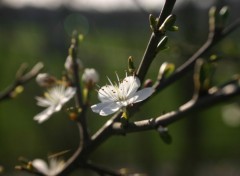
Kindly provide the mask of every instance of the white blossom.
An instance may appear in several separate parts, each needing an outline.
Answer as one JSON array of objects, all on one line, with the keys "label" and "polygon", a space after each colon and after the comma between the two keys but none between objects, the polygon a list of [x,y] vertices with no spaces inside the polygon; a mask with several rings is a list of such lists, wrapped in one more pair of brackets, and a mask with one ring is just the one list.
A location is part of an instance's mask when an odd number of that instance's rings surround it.
[{"label": "white blossom", "polygon": [[98,98],[102,102],[91,106],[92,111],[102,116],[106,116],[118,111],[119,110],[129,105],[140,102],[151,96],[154,91],[154,89],[150,87],[146,88],[144,88],[138,91],[138,89],[140,86],[140,80],[135,76],[126,76],[121,82],[119,79],[117,74],[118,84],[114,84],[108,79],[111,85],[107,85],[102,87],[98,91]]},{"label": "white blossom", "polygon": [[83,72],[82,78],[83,82],[85,82],[87,84],[94,84],[98,82],[99,80],[99,75],[95,69],[91,68],[88,68],[84,69],[84,74]]},{"label": "white blossom", "polygon": [[61,110],[63,105],[67,102],[73,97],[76,92],[76,88],[70,87],[66,87],[62,85],[58,85],[49,89],[44,95],[44,97],[36,97],[37,103],[37,105],[44,107],[46,107],[46,109],[40,113],[35,116],[34,119],[40,123],[41,123],[49,118],[52,114]]},{"label": "white blossom", "polygon": [[59,160],[55,158],[50,158],[48,163],[45,161],[41,159],[34,159],[32,162],[32,166],[39,172],[45,175],[50,176],[54,176],[60,172],[62,172],[60,171],[64,168],[65,162],[63,160]]}]

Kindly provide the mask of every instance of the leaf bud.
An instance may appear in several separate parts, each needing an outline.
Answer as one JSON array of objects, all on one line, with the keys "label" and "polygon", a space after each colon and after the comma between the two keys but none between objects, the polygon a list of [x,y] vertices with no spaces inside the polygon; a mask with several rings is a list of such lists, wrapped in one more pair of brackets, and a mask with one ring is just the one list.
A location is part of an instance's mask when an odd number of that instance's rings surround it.
[{"label": "leaf bud", "polygon": [[172,138],[169,133],[168,130],[168,128],[166,127],[164,127],[160,125],[157,129],[157,131],[158,131],[161,138],[166,144],[171,144],[172,142]]},{"label": "leaf bud", "polygon": [[174,31],[178,29],[176,26],[174,26],[176,19],[176,15],[170,14],[172,15],[170,15],[165,19],[163,23],[160,27],[159,30],[163,33],[165,33],[167,31]]},{"label": "leaf bud", "polygon": [[160,41],[157,46],[157,50],[156,48],[157,52],[158,52],[162,50],[164,50],[168,48],[167,46],[166,46],[168,41],[168,37],[166,36],[164,36]]},{"label": "leaf bud", "polygon": [[134,74],[135,70],[134,62],[133,61],[133,57],[131,56],[129,56],[128,61],[128,70],[130,74]]},{"label": "leaf bud", "polygon": [[175,65],[171,63],[165,62],[161,65],[161,66],[159,70],[158,79],[159,80],[164,79],[168,77],[173,73],[175,69]]}]

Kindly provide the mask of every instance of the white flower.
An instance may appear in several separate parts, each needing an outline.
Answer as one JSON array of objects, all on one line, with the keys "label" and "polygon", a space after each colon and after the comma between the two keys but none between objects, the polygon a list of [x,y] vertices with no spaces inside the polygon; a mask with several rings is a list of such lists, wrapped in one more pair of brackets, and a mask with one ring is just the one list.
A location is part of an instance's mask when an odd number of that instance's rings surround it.
[{"label": "white flower", "polygon": [[44,97],[36,97],[37,101],[37,105],[44,107],[48,107],[44,111],[38,114],[34,117],[34,120],[39,121],[37,122],[41,123],[46,120],[55,112],[57,112],[61,110],[62,106],[72,98],[76,92],[76,88],[70,87],[66,87],[62,85],[58,85],[58,86],[53,87],[47,91],[44,95],[46,96]]},{"label": "white flower", "polygon": [[117,74],[118,84],[113,85],[113,83],[108,79],[110,83],[110,85],[103,86],[98,92],[98,98],[102,102],[91,106],[93,112],[98,113],[102,116],[106,116],[111,114],[119,110],[120,109],[132,104],[140,102],[151,96],[154,91],[154,89],[149,87],[150,88],[145,88],[141,90],[137,91],[140,86],[140,80],[135,76],[126,76],[121,82],[119,79]]},{"label": "white flower", "polygon": [[34,159],[32,162],[32,166],[39,172],[45,175],[49,176],[53,176],[57,174],[64,168],[65,162],[62,160],[58,160],[55,158],[50,158],[49,161],[49,166],[44,160],[40,159]]},{"label": "white flower", "polygon": [[82,76],[82,80],[87,84],[94,84],[98,82],[99,80],[99,76],[96,70],[92,68],[88,68],[84,69],[84,72]]}]

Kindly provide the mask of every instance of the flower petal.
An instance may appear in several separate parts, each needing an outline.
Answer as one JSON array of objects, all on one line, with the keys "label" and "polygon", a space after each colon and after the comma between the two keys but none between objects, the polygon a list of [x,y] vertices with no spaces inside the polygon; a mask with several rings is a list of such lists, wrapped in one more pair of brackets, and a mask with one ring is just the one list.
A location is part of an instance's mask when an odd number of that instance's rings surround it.
[{"label": "flower petal", "polygon": [[67,87],[64,94],[65,94],[65,97],[67,97],[67,101],[72,98],[75,94],[76,92],[76,88],[74,87]]},{"label": "flower petal", "polygon": [[105,107],[100,111],[99,115],[104,116],[106,116],[112,114],[117,111],[122,107],[120,104],[113,102],[112,103]]},{"label": "flower petal", "polygon": [[117,92],[117,91],[115,87],[111,85],[105,85],[107,86],[103,86],[98,92],[98,97],[101,102],[111,102],[116,100],[117,94],[116,96]]},{"label": "flower petal", "polygon": [[39,171],[40,172],[46,175],[48,174],[49,170],[47,163],[43,160],[41,159],[34,159],[32,162],[33,167]]},{"label": "flower petal", "polygon": [[106,107],[110,105],[112,102],[101,102],[103,103],[99,103],[91,106],[92,111],[96,113],[100,113],[101,110]]},{"label": "flower petal", "polygon": [[130,104],[140,102],[146,99],[153,94],[154,90],[153,88],[145,88],[141,90],[137,92],[136,92],[132,98],[128,99],[128,104]]},{"label": "flower petal", "polygon": [[33,119],[37,121],[39,122],[37,123],[41,123],[48,119],[55,111],[56,113],[56,107],[55,106],[51,106],[49,107],[40,113],[35,116],[34,117]]},{"label": "flower petal", "polygon": [[125,78],[124,79],[120,85],[119,86],[119,90],[120,90],[122,95],[124,95],[127,99],[127,97],[131,97],[132,95],[136,93],[137,90],[140,86],[140,80],[135,76],[129,76]]},{"label": "flower petal", "polygon": [[52,102],[51,104],[51,101],[48,100],[48,99],[40,97],[36,97],[38,107],[39,106],[46,107],[51,106]]}]

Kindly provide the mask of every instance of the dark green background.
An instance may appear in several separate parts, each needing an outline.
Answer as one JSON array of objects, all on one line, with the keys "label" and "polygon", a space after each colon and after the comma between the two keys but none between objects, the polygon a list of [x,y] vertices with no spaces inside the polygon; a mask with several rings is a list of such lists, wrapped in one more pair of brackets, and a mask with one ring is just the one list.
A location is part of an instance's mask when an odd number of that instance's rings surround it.
[{"label": "dark green background", "polygon": [[[148,12],[121,12],[109,13],[74,11],[64,8],[49,10],[28,8],[22,9],[13,9],[1,6],[0,11],[0,90],[4,90],[14,80],[16,71],[24,61],[31,67],[40,60],[45,64],[44,71],[54,75],[60,78],[62,73],[70,41],[70,36],[73,29],[77,29],[85,35],[84,41],[81,45],[80,57],[85,67],[91,67],[96,69],[100,75],[99,85],[103,85],[107,82],[106,75],[114,80],[116,71],[120,77],[124,77],[127,66],[127,59],[130,55],[134,57],[135,64],[138,65],[146,47],[150,34],[148,19]],[[127,168],[134,172],[148,173],[150,175],[178,176],[185,175],[235,175],[239,174],[240,154],[240,126],[233,128],[225,124],[222,120],[222,107],[228,103],[219,105],[206,110],[192,114],[168,127],[173,138],[173,143],[170,145],[164,144],[156,131],[152,131],[113,137],[97,149],[91,157],[93,161],[116,169]],[[25,87],[25,91],[15,99],[0,102],[0,163],[5,169],[4,175],[14,175],[14,166],[19,164],[18,158],[22,156],[29,159],[40,158],[45,158],[50,154],[70,149],[69,155],[75,150],[78,144],[78,136],[75,124],[67,118],[67,113],[55,113],[51,119],[40,125],[33,121],[33,116],[43,109],[36,106],[35,96],[42,94],[43,90],[36,85],[35,81],[31,81]],[[174,12],[177,16],[177,24],[180,28],[179,32],[169,34],[169,44],[170,48],[157,56],[148,73],[147,77],[155,80],[160,66],[164,61],[173,62],[178,66],[186,60],[205,40],[207,36],[207,8],[199,8],[190,2],[178,7]],[[151,100],[134,116],[134,120],[156,117],[164,112],[172,111],[191,98],[193,87],[191,72],[184,78],[176,82]],[[236,31],[213,49],[209,54],[216,53],[224,59],[219,63],[214,80],[217,86],[228,79],[234,74],[239,73],[239,31]],[[110,117],[101,117],[89,111],[88,118],[91,131],[93,133]],[[229,4],[232,10],[229,22],[240,15],[235,4]],[[95,90],[92,94],[92,104],[98,102]],[[80,173],[84,175],[95,175],[88,171]],[[153,12],[156,16],[159,12]],[[18,171],[15,175],[21,175]]]}]

